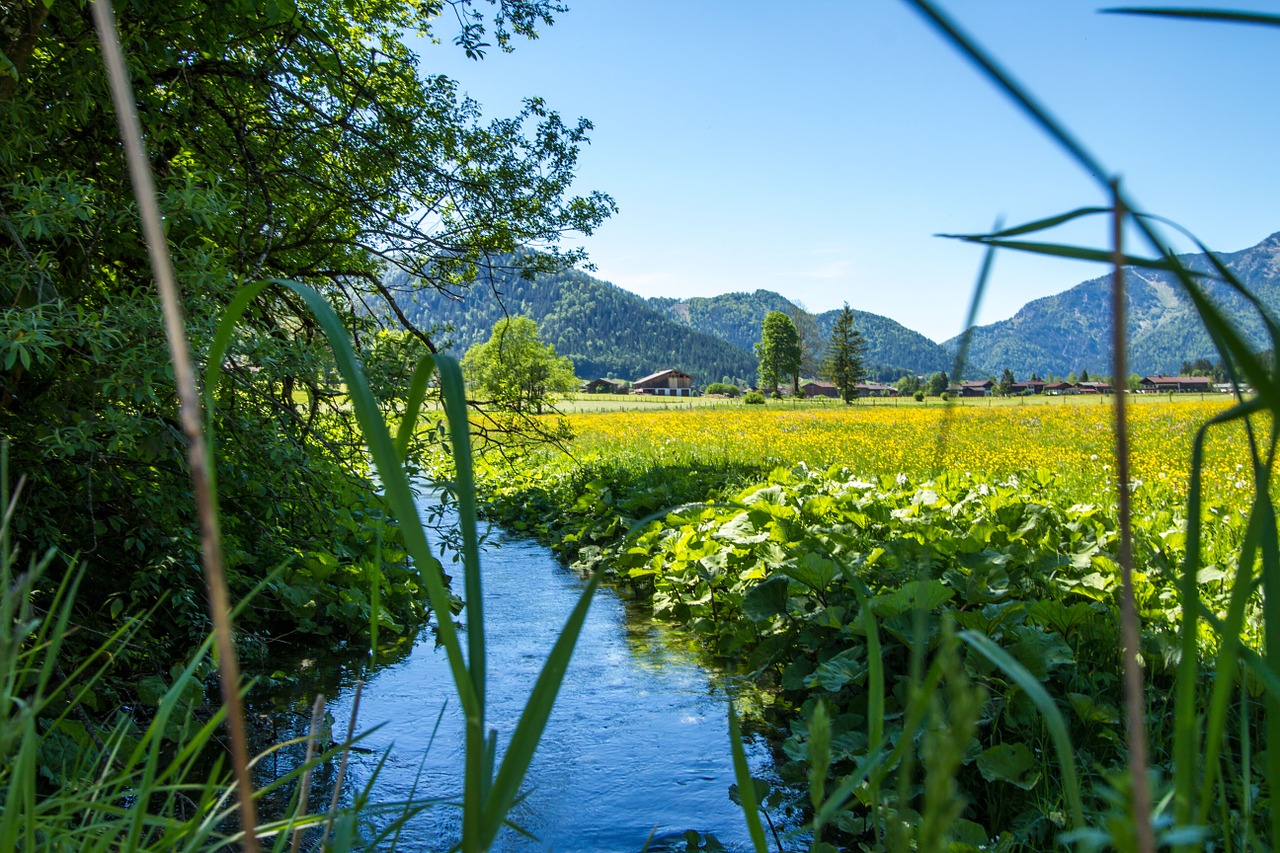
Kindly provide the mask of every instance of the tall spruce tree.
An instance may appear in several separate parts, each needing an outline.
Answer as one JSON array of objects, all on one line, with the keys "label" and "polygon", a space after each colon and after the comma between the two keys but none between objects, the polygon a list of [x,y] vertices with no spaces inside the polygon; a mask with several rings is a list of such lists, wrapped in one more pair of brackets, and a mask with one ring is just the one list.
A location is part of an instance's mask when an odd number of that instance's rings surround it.
[{"label": "tall spruce tree", "polygon": [[860,331],[854,327],[854,313],[846,302],[835,322],[823,367],[824,378],[836,386],[842,399],[849,405],[856,395],[856,386],[865,376],[864,362],[866,343]]}]

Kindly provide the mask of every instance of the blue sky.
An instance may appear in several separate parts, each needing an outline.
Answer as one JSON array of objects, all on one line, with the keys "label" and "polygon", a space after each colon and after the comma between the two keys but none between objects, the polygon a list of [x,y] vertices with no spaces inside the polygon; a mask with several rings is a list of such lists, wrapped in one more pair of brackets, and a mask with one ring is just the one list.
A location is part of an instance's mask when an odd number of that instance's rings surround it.
[{"label": "blue sky", "polygon": [[[891,0],[822,0],[784,4],[746,0],[570,0],[571,9],[537,39],[471,62],[452,43],[415,43],[423,73],[447,73],[493,117],[514,113],[522,97],[539,95],[568,119],[585,115],[596,125],[580,163],[578,190],[600,189],[614,196],[620,211],[593,236],[575,241],[589,249],[599,277],[645,296],[694,296],[769,288],[820,312],[843,304],[887,316],[940,341],[960,332],[982,250],[933,235],[988,230],[998,216],[1010,225],[1103,201],[1096,187],[905,4]],[[1276,84],[1280,29],[1098,15],[1101,4],[1073,0],[951,0],[944,7],[1075,132],[1146,210],[1178,220],[1218,251],[1243,250],[1280,229],[1280,162],[1276,157],[1280,88]],[[1102,267],[1001,253],[978,321],[1008,318],[1024,303],[1105,273]],[[1062,239],[1100,243],[1107,233],[1103,222],[1063,231]]]}]

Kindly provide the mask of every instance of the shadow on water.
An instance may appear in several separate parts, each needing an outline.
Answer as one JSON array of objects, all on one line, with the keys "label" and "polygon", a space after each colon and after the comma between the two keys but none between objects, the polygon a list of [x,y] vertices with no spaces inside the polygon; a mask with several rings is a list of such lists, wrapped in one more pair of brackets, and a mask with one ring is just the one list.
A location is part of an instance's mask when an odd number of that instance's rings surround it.
[{"label": "shadow on water", "polygon": [[[683,850],[685,830],[712,833],[732,851],[750,848],[743,814],[727,795],[733,780],[727,725],[728,676],[695,664],[691,641],[604,588],[596,596],[544,736],[526,780],[525,795],[509,818],[534,838],[506,829],[493,849],[506,852],[640,851],[652,834],[651,850]],[[446,850],[460,833],[460,811],[454,804],[462,792],[463,722],[444,655],[427,631],[400,658],[382,662],[364,687],[356,729],[369,753],[352,755],[343,797],[363,789],[385,757],[371,791],[372,802],[404,801],[412,796],[444,800],[413,819],[400,839],[400,850]],[[585,584],[560,564],[549,549],[528,538],[493,531],[482,560],[489,661],[488,716],[501,748],[511,733],[547,653]],[[306,671],[298,683],[270,697],[272,730],[263,734],[281,739],[305,733],[315,692],[324,692],[335,741],[343,738],[352,710],[354,668],[338,659],[298,663]],[[757,776],[769,768],[768,749],[757,742],[748,751]],[[286,772],[298,758],[285,755],[261,767],[264,776]],[[332,771],[318,775],[319,788],[332,790]],[[328,796],[322,789],[313,799],[313,809]]]}]

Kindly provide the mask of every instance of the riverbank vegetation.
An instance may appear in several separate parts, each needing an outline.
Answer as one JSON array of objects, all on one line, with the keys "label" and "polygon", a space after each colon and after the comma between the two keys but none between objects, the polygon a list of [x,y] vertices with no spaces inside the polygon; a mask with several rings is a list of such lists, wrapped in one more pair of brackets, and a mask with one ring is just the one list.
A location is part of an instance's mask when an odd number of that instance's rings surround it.
[{"label": "riverbank vegetation", "polygon": [[[407,35],[436,37],[443,3],[132,2],[115,14],[103,1],[11,4],[0,10],[0,102],[7,119],[0,154],[0,470],[5,495],[0,540],[3,626],[0,647],[0,849],[296,849],[395,844],[395,831],[419,805],[373,806],[338,782],[328,806],[307,801],[307,773],[342,754],[313,722],[307,759],[261,788],[252,783],[238,661],[261,665],[270,644],[367,648],[414,639],[434,612],[468,724],[463,850],[488,850],[518,792],[576,633],[569,626],[500,762],[485,727],[484,652],[472,494],[464,477],[456,486],[463,524],[456,541],[472,627],[464,653],[451,617],[460,605],[421,525],[408,480],[423,455],[415,425],[432,375],[454,419],[451,442],[461,460],[469,455],[461,372],[451,358],[432,359],[434,329],[381,330],[372,305],[392,303],[382,279],[389,266],[456,293],[498,256],[526,269],[556,270],[583,255],[557,246],[567,231],[588,233],[613,210],[608,196],[568,192],[589,121],[568,122],[534,97],[511,118],[487,121],[451,79],[420,73]],[[460,27],[454,42],[474,59],[548,23],[562,7],[538,0],[477,4],[450,3]],[[386,424],[408,423],[392,440]]]},{"label": "riverbank vegetation", "polygon": [[[1066,719],[1090,825],[1107,819],[1107,793],[1126,756],[1119,648],[1117,491],[1108,407],[1066,406],[1032,412],[1014,407],[921,410],[879,409],[788,412],[743,408],[594,414],[573,416],[572,460],[555,454],[481,479],[489,513],[504,524],[536,532],[582,572],[604,567],[614,582],[698,636],[716,658],[739,662],[759,686],[746,706],[782,729],[783,774],[798,785],[807,777],[814,715],[819,707],[830,718],[830,778],[846,778],[902,737],[910,712],[912,644],[923,620],[928,660],[938,660],[958,630],[978,631],[1008,653],[1046,689]],[[954,677],[986,698],[946,725],[966,733],[947,743],[959,792],[969,803],[953,832],[967,844],[1046,849],[1071,825],[1070,799],[1046,723],[1025,689],[987,660],[974,653],[953,660]],[[1164,781],[1172,774],[1171,690],[1179,657],[1177,579],[1186,556],[1186,504],[1192,443],[1198,427],[1227,408],[1221,402],[1148,404],[1133,411],[1133,534],[1155,768]],[[1215,435],[1201,467],[1206,497],[1199,582],[1207,610],[1226,616],[1251,496],[1243,431]],[[914,796],[868,785],[831,824],[836,840],[872,844],[887,828],[873,805],[915,810]],[[1205,637],[1198,654],[1215,655],[1218,642]],[[1256,625],[1240,635],[1247,645],[1261,641]],[[922,749],[915,762],[942,760]],[[1242,808],[1236,791],[1222,807]],[[1251,762],[1248,748],[1232,760]]]}]

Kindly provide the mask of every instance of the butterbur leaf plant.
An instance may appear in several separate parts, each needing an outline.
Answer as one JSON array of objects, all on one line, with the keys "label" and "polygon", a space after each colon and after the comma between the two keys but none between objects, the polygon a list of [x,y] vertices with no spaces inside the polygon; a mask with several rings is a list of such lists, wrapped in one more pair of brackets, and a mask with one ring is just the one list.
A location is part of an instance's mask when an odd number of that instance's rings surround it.
[{"label": "butterbur leaf plant", "polygon": [[[1113,269],[1113,376],[1127,377],[1124,296],[1127,269],[1171,273],[1192,303],[1227,369],[1236,394],[1236,404],[1206,422],[1194,437],[1186,516],[1186,548],[1178,583],[1178,642],[1172,722],[1152,727],[1141,664],[1141,631],[1135,601],[1125,394],[1117,393],[1114,405],[1119,537],[1117,560],[1121,569],[1120,630],[1123,652],[1127,770],[1104,781],[1096,797],[1083,789],[1060,705],[1027,669],[983,633],[969,629],[959,635],[969,648],[1018,684],[1039,711],[1057,754],[1059,782],[1069,804],[1071,832],[1058,833],[1058,844],[1149,853],[1159,848],[1269,850],[1280,836],[1280,810],[1272,806],[1280,780],[1280,749],[1266,749],[1280,738],[1280,546],[1270,488],[1280,425],[1280,331],[1273,317],[1220,259],[1184,230],[1208,258],[1207,268],[1190,268],[1171,252],[1159,229],[1172,223],[1145,213],[1101,161],[932,0],[906,1],[1098,184],[1106,202],[980,235],[952,235],[994,249],[1104,263]],[[1246,437],[1255,498],[1248,513],[1225,614],[1203,601],[1199,580],[1204,546],[1203,470],[1205,445],[1210,431],[1239,423]],[[930,830],[929,850],[963,841],[964,827],[945,799],[929,797],[944,782],[928,778],[930,772],[950,772],[942,766],[926,769],[921,816],[911,811],[917,789],[900,784],[898,802],[887,806],[888,849],[907,850],[927,840],[904,829],[908,822]],[[1098,248],[1050,242],[1034,236],[1077,219],[1102,216],[1112,219],[1112,245]],[[1107,12],[1279,26],[1280,16],[1254,12],[1125,7]],[[1257,311],[1271,347],[1260,355],[1214,295],[1233,292]],[[1018,781],[1018,756],[1013,748],[987,760],[983,776]],[[889,766],[881,751],[873,751],[858,772],[845,779],[862,785],[873,776],[864,765]],[[1123,234],[1130,228],[1139,235],[1151,254],[1131,254],[1124,249]],[[811,750],[827,721],[820,705],[809,720]],[[937,682],[913,669],[912,692],[934,693]],[[1172,776],[1167,795],[1155,799],[1152,786],[1162,770]],[[945,733],[932,727],[926,736],[935,752],[947,752]],[[900,743],[918,730],[910,713]],[[1072,699],[1078,714],[1088,707],[1087,695]],[[825,766],[826,757],[809,755],[813,767]],[[827,816],[818,808],[814,838]],[[955,734],[964,750],[963,726]]]},{"label": "butterbur leaf plant", "polygon": [[[1125,393],[1113,399],[1116,533],[1103,535],[1092,558],[1114,568],[1120,584],[1079,591],[1116,609],[1120,642],[1122,713],[1084,692],[1056,693],[1045,674],[1072,654],[1067,645],[1054,646],[1023,631],[1013,647],[1000,646],[1001,623],[1024,605],[1033,622],[1085,638],[1101,626],[1095,605],[1052,601],[995,603],[948,615],[965,623],[954,639],[935,611],[952,593],[921,566],[900,592],[867,598],[860,586],[867,564],[878,559],[881,574],[919,559],[920,549],[883,541],[873,556],[840,563],[838,527],[823,529],[830,551],[818,560],[786,560],[791,591],[815,598],[817,616],[833,606],[837,567],[856,585],[866,650],[851,648],[801,672],[808,687],[863,686],[868,698],[854,702],[841,733],[862,743],[853,767],[831,780],[833,723],[823,698],[808,702],[789,747],[808,764],[809,833],[796,845],[827,852],[826,827],[841,824],[870,850],[1043,849],[1050,846],[1146,853],[1162,850],[1271,850],[1280,836],[1280,810],[1274,806],[1280,770],[1280,696],[1280,535],[1270,489],[1280,428],[1280,326],[1223,261],[1184,229],[1144,211],[1098,158],[932,0],[905,0],[1097,183],[1104,202],[981,235],[946,235],[987,248],[973,303],[978,303],[993,252],[1003,250],[1102,263],[1112,268],[1113,376],[1127,377],[1125,287],[1130,271],[1156,271],[1172,276],[1195,308],[1229,375],[1236,401],[1200,425],[1192,442],[1181,562],[1170,567],[1175,588],[1158,591],[1176,602],[1168,626],[1145,631],[1139,621],[1138,595],[1151,602],[1151,568],[1134,562],[1156,559],[1148,530],[1130,517],[1131,473]],[[1205,505],[1205,450],[1212,432],[1230,428],[1242,436],[1253,493],[1233,552],[1207,557],[1210,529],[1223,532]],[[1000,837],[988,837],[957,808],[954,774],[971,761],[987,783],[1060,798],[987,826]],[[886,742],[881,657],[875,616],[892,614],[898,639],[911,638],[905,703],[894,723],[896,742]],[[1022,743],[1004,742],[970,755],[974,720],[994,709],[1003,715],[1037,715],[1049,745],[1039,759]],[[810,512],[800,498],[815,486],[821,501],[847,472],[815,476],[802,471],[770,475],[773,485],[738,498],[748,505],[772,489],[770,514],[779,519]],[[1123,723],[1122,753],[1128,763],[1080,771],[1097,749],[1073,740],[1067,710],[1074,719]],[[1280,27],[1280,16],[1254,12],[1128,7],[1108,12]],[[746,617],[759,624],[792,613],[787,581],[767,581],[742,598]],[[1110,246],[1062,245],[1040,234],[1089,216],[1110,219]],[[1222,305],[1224,292],[1255,311],[1270,347],[1260,354]],[[1014,688],[986,711],[965,684],[974,673]],[[1199,247],[1206,261],[1193,267],[1172,253],[1162,231],[1172,226]],[[869,497],[842,515],[863,527],[891,488],[860,482]],[[951,490],[950,475],[937,471],[927,503],[948,491],[953,516],[977,493]],[[1152,652],[1168,648],[1161,683],[1173,687],[1168,701],[1153,692]],[[1216,566],[1230,565],[1228,594],[1211,596],[1202,588]],[[733,521],[732,541],[750,543],[746,514]],[[983,570],[1003,574],[1009,555],[992,550],[974,556],[1002,560]],[[1125,232],[1137,233],[1147,253],[1126,250]],[[752,832],[757,853],[770,849],[760,835]],[[888,608],[912,586],[914,599]],[[968,649],[959,667],[956,638]],[[905,559],[888,563],[882,556],[896,551]],[[964,343],[954,374],[962,375]]]}]

